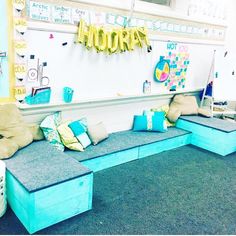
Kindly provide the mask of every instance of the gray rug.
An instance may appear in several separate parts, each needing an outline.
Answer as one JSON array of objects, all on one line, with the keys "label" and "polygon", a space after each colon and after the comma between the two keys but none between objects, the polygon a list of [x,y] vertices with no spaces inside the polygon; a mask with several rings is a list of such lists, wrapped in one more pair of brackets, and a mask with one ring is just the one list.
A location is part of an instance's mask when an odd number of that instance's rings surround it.
[{"label": "gray rug", "polygon": [[[91,235],[96,234],[102,235],[121,234],[166,234],[170,235],[177,234],[208,234],[212,235],[223,234],[236,234],[236,153],[223,157],[192,146],[186,146],[169,151],[111,168],[95,173],[94,178],[94,187],[93,210],[74,217],[43,230],[37,233],[46,235],[49,234]],[[6,213],[0,220],[0,234],[27,234],[27,232],[19,221],[9,208]]]}]

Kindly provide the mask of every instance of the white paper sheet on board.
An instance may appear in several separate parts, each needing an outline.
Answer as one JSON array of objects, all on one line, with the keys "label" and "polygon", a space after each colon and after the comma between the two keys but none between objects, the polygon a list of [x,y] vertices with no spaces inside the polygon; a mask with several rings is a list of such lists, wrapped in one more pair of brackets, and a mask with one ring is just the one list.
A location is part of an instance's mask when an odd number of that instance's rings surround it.
[{"label": "white paper sheet on board", "polygon": [[215,74],[213,90],[214,94],[214,99],[217,100],[221,100],[236,101],[236,53],[231,51],[227,51],[227,49],[223,49],[225,50],[220,50],[216,51],[215,60],[215,64],[214,68]]}]

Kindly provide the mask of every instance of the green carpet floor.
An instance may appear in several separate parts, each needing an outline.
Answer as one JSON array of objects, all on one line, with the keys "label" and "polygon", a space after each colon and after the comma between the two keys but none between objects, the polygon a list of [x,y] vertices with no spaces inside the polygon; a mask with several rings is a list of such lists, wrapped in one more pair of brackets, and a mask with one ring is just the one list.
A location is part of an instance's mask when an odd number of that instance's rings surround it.
[{"label": "green carpet floor", "polygon": [[[192,146],[186,146],[180,148],[165,152],[146,158],[128,163],[96,173],[94,177],[94,187],[93,210],[77,216],[38,232],[38,234],[236,234],[236,153],[223,157]],[[9,208],[7,212],[0,220],[0,234],[27,234],[27,232],[16,217]]]}]

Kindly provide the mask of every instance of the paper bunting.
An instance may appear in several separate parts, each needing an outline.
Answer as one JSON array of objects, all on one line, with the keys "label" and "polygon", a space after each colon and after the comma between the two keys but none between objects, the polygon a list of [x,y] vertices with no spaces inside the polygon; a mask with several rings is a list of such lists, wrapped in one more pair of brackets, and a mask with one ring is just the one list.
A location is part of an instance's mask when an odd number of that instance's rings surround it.
[{"label": "paper bunting", "polygon": [[20,57],[24,57],[26,55],[27,49],[27,45],[26,41],[15,41],[14,44],[15,51]]},{"label": "paper bunting", "polygon": [[25,64],[15,64],[14,66],[14,70],[16,78],[21,81],[25,79],[23,78],[25,78],[27,73],[27,69]]},{"label": "paper bunting", "polygon": [[14,20],[14,24],[15,28],[19,33],[24,34],[27,30],[27,22],[25,18],[15,18]]},{"label": "paper bunting", "polygon": [[25,8],[25,0],[13,0],[13,6],[16,10],[21,11]]}]

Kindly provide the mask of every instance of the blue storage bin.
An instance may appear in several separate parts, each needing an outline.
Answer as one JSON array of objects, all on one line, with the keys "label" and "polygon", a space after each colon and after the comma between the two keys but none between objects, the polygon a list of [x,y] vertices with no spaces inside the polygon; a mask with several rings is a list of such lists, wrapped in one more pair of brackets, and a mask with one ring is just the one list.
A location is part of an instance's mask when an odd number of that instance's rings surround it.
[{"label": "blue storage bin", "polygon": [[30,95],[25,98],[26,103],[30,105],[43,104],[48,103],[50,102],[51,90],[52,89],[48,89],[44,91],[42,91],[40,92],[35,95],[34,96]]}]

